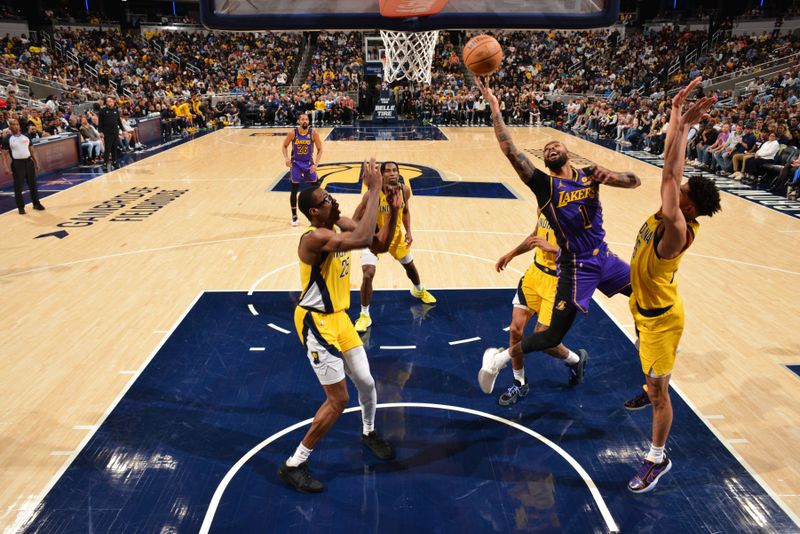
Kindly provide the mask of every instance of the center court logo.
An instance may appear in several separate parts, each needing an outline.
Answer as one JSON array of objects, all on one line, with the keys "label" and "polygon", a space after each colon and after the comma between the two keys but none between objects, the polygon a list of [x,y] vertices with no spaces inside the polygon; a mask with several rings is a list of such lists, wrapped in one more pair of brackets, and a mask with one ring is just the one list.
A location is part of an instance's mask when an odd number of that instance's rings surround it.
[{"label": "center court logo", "polygon": [[[500,199],[513,199],[517,198],[506,186],[489,177],[484,181],[446,181],[438,170],[426,166],[399,162],[399,170],[404,182],[410,186],[414,195],[423,196],[485,198]],[[334,193],[361,194],[363,188],[361,178],[363,162],[345,162],[341,163],[325,163],[320,165],[317,172],[321,186]],[[288,170],[280,176],[270,190],[274,192],[287,192],[291,190]]]}]

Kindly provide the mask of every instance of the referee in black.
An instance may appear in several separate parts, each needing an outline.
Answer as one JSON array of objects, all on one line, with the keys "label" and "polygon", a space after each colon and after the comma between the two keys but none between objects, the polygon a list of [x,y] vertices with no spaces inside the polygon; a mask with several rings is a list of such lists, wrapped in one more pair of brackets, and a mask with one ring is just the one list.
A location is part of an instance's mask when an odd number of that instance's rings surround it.
[{"label": "referee in black", "polygon": [[98,112],[98,124],[101,135],[104,141],[104,160],[107,170],[111,170],[113,161],[113,166],[117,167],[117,149],[119,142],[119,134],[122,127],[121,119],[118,108],[116,106],[116,98],[108,96],[105,101],[107,105]]},{"label": "referee in black", "polygon": [[[4,168],[13,175],[15,201],[20,214],[25,214],[24,201],[22,193],[23,183],[27,183],[34,210],[46,210],[40,202],[36,182],[36,172],[39,167],[30,138],[21,133],[21,129],[18,120],[12,118],[8,123],[11,135],[2,138],[2,157]],[[11,160],[9,165],[9,153]]]}]

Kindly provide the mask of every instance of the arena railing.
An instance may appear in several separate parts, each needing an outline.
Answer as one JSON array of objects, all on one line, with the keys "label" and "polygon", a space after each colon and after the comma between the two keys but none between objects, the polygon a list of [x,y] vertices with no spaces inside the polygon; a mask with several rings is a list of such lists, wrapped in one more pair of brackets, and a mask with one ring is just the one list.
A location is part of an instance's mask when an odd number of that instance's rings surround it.
[{"label": "arena railing", "polygon": [[[800,60],[800,52],[796,52],[791,54],[774,59],[763,63],[748,67],[723,75],[713,78],[703,82],[703,87],[707,87],[715,85],[741,77],[760,72],[770,68],[778,66],[782,63]],[[779,53],[791,48],[789,44],[775,51]],[[677,92],[677,89],[671,92]]]}]

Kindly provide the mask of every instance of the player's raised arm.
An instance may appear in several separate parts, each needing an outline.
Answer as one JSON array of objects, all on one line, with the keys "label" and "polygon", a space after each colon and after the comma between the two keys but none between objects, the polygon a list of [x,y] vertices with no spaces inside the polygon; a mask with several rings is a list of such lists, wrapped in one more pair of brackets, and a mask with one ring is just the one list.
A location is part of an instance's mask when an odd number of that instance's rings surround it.
[{"label": "player's raised arm", "polygon": [[666,259],[674,258],[684,250],[690,237],[687,233],[687,222],[681,207],[681,185],[685,163],[685,154],[689,129],[715,101],[715,96],[701,99],[684,112],[684,103],[689,94],[701,81],[697,78],[675,96],[673,100],[671,117],[666,138],[664,167],[662,172],[661,195],[662,206],[661,211],[664,224],[664,231],[657,249],[659,256]]},{"label": "player's raised arm", "polygon": [[635,188],[641,186],[641,181],[635,173],[629,172],[615,172],[595,164],[586,169],[586,173],[589,178],[595,182],[614,187],[623,188]]},{"label": "player's raised arm", "polygon": [[[364,164],[364,182],[369,188],[365,194],[366,200],[364,214],[357,223],[354,230],[337,233],[327,228],[319,228],[301,240],[300,248],[301,258],[307,254],[353,250],[367,247],[372,243],[376,224],[382,178],[374,157],[369,162]],[[339,206],[328,193],[318,202],[319,207],[329,201],[337,211]],[[341,217],[336,216],[336,221]]]},{"label": "player's raised arm", "polygon": [[490,88],[486,86],[480,78],[476,76],[475,80],[477,86],[490,107],[492,120],[496,137],[503,153],[507,157],[522,180],[526,183],[532,180],[535,171],[535,167],[526,155],[517,149],[512,140],[511,135],[503,120],[500,106],[497,99]]}]

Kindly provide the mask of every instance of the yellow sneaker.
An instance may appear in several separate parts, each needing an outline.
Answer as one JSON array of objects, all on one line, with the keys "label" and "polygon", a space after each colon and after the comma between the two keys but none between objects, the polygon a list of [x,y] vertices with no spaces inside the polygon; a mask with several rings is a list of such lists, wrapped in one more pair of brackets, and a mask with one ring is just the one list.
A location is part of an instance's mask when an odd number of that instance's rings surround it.
[{"label": "yellow sneaker", "polygon": [[423,303],[428,304],[434,304],[437,302],[436,298],[425,289],[424,288],[420,291],[418,291],[413,288],[411,290],[412,297],[413,296],[420,299]]},{"label": "yellow sneaker", "polygon": [[359,317],[355,324],[355,328],[357,332],[361,333],[365,332],[371,326],[372,322],[370,315],[361,313]]}]

